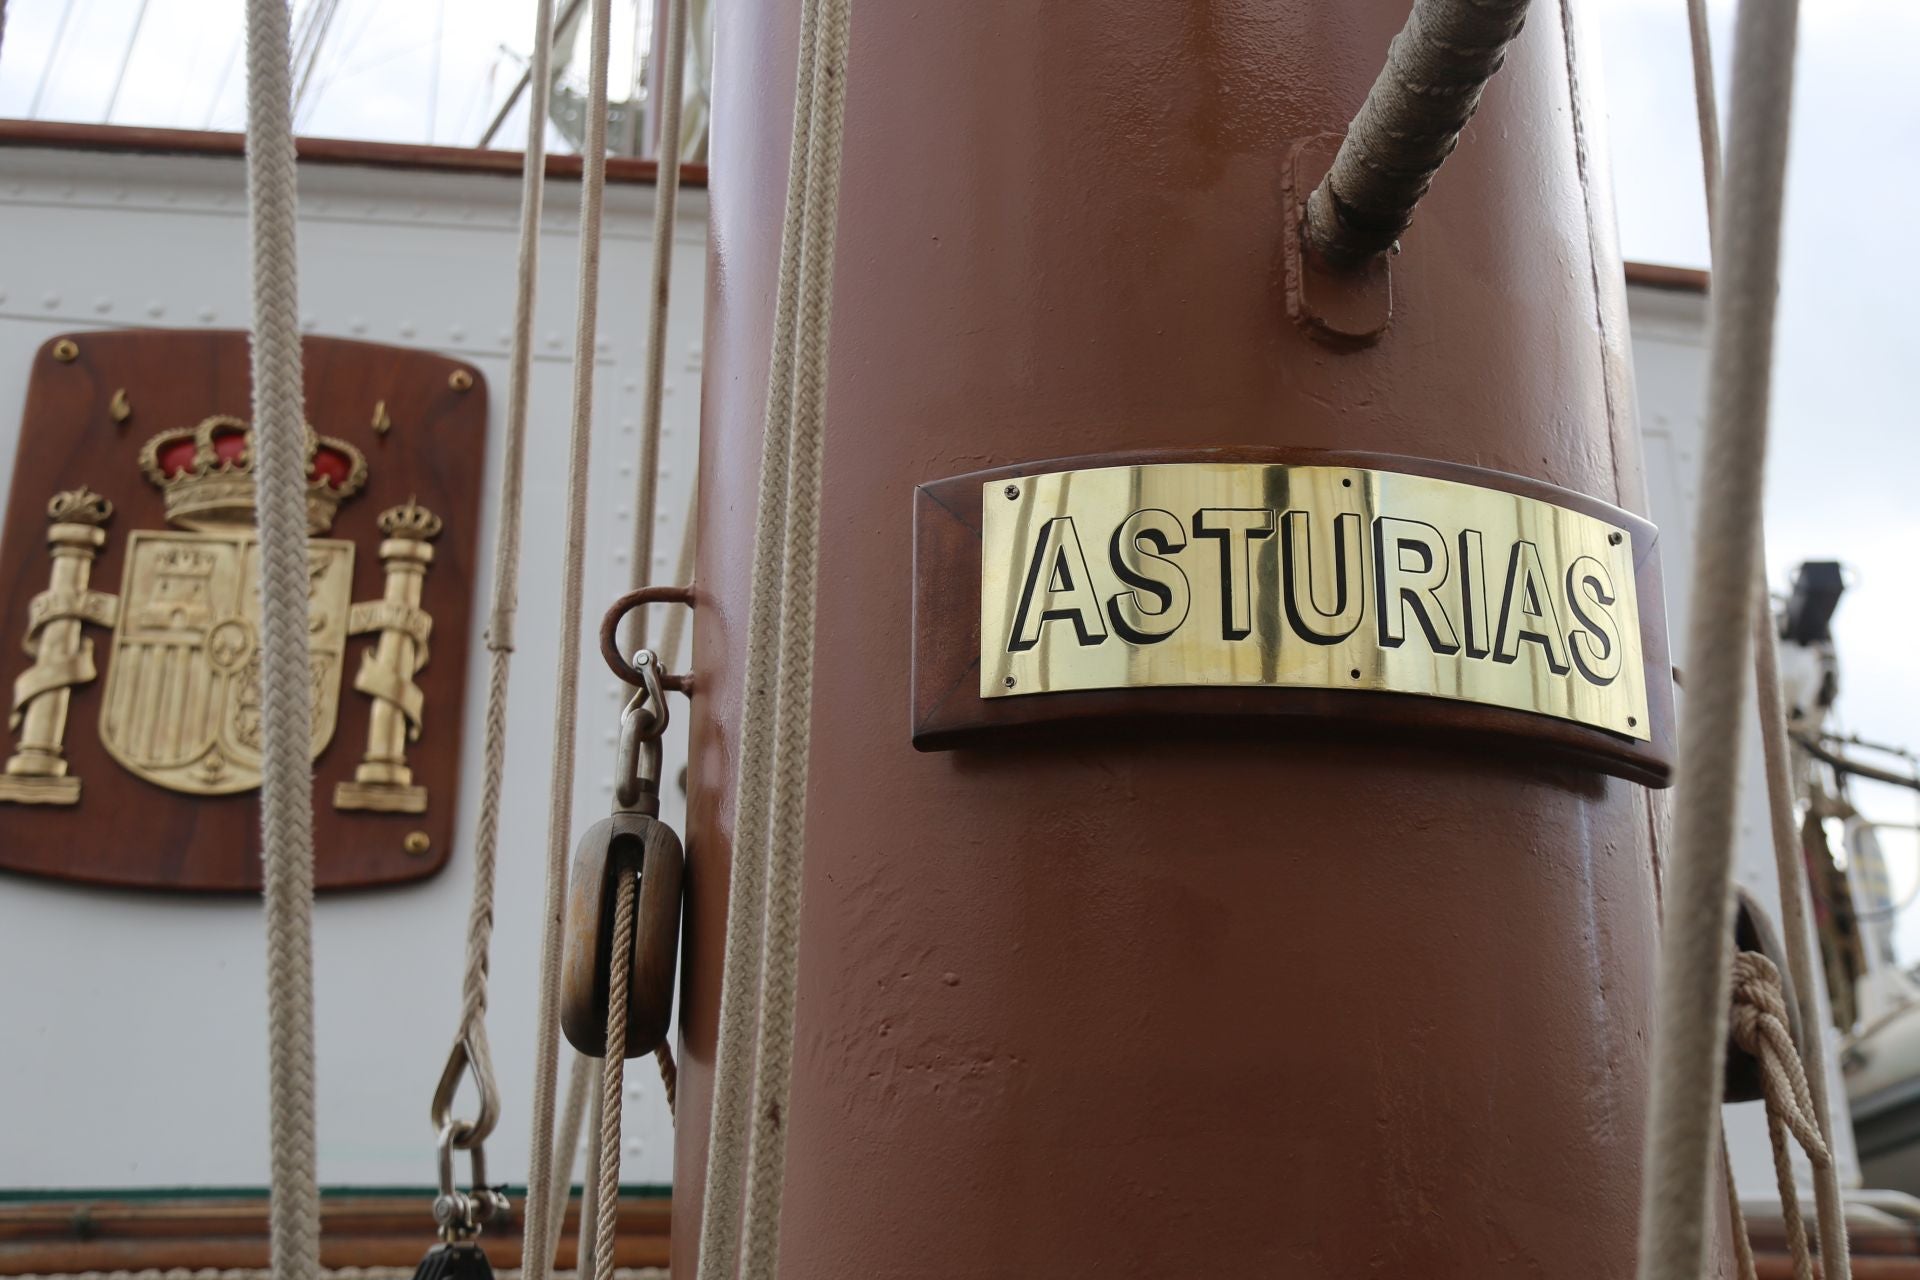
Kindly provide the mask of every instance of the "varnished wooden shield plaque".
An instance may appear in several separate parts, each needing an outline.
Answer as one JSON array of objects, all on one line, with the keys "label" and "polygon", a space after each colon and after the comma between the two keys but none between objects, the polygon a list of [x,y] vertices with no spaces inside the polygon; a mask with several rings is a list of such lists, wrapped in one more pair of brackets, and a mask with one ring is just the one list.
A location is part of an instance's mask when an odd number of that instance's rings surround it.
[{"label": "varnished wooden shield plaque", "polygon": [[[248,343],[245,333],[147,330],[73,334],[47,342],[35,355],[0,547],[0,637],[0,691],[9,713],[0,778],[0,869],[125,888],[244,892],[260,887],[258,605]],[[486,418],[486,387],[468,364],[432,353],[313,336],[305,340],[316,884],[323,891],[424,879],[445,864],[453,835]]]}]

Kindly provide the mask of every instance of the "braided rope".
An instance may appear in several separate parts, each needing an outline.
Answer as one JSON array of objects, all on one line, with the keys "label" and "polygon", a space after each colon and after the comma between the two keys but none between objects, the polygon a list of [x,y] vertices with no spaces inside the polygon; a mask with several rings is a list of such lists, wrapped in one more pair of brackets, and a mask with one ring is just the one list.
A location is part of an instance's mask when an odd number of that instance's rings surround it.
[{"label": "braided rope", "polygon": [[278,1280],[311,1280],[318,1272],[319,1202],[316,1167],[312,940],[313,872],[311,730],[313,709],[308,630],[309,575],[302,358],[297,295],[297,182],[290,93],[289,11],[284,0],[249,0],[247,7],[247,161],[253,285],[252,344],[253,421],[260,548],[262,726],[262,815],[269,1008],[271,1196],[270,1229],[273,1271]]},{"label": "braided rope", "polygon": [[526,1231],[528,1280],[546,1280],[553,1236],[549,1218],[559,1050],[559,995],[564,907],[571,828],[578,683],[603,200],[606,163],[607,86],[611,0],[595,0],[592,9],[589,80],[583,160],[577,326],[575,339],[558,665],[555,686],[555,720],[549,788],[549,813],[538,1012],[534,1045],[535,1072]]},{"label": "braided rope", "polygon": [[774,770],[767,825],[767,893],[753,1096],[753,1130],[748,1160],[742,1274],[748,1280],[772,1280],[777,1271],[794,1032],[800,907],[811,730],[816,594],[834,256],[849,39],[850,0],[823,0],[814,72],[816,79],[807,169],[807,218],[802,260],[786,542],[775,721]]},{"label": "braided rope", "polygon": [[1780,234],[1798,0],[1741,6],[1737,21],[1732,127],[1716,237],[1709,395],[1686,668],[1689,677],[1677,775],[1684,790],[1675,820],[1661,957],[1638,1274],[1642,1280],[1698,1280],[1705,1256],[1704,1210],[1719,1114],[1730,987],[1731,877],[1739,756],[1755,595],[1755,550],[1760,542]]},{"label": "braided rope", "polygon": [[708,1152],[698,1253],[698,1280],[732,1280],[738,1269],[756,1016],[766,898],[763,854],[773,750],[773,683],[777,659],[775,629],[780,619],[784,588],[779,551],[787,535],[788,454],[801,257],[807,217],[807,160],[812,122],[820,0],[803,0],[798,37],[798,60],[788,182],[773,323],[747,620],[733,852],[730,868]]},{"label": "braided rope", "polygon": [[[821,411],[824,406],[825,344],[837,195],[847,24],[847,0],[803,0],[788,183],[779,262],[749,601],[734,836],[699,1260],[701,1280],[729,1280],[741,1270],[743,1222],[749,1235],[747,1276],[773,1264],[777,1241],[792,1014],[792,925],[773,918],[796,907],[811,683],[812,577],[817,538]],[[778,988],[774,1009],[767,1006],[769,980]],[[807,326],[815,326],[812,343],[802,342]],[[780,881],[770,902],[769,879]]]}]

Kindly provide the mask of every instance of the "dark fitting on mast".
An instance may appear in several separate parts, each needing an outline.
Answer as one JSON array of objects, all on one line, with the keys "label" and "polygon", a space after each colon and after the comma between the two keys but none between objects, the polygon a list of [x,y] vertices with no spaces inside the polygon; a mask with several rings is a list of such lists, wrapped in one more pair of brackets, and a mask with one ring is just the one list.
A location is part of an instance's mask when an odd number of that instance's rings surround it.
[{"label": "dark fitting on mast", "polygon": [[1478,106],[1486,85],[1503,63],[1508,46],[1523,27],[1529,0],[1415,0],[1410,16],[1389,47],[1386,63],[1352,122],[1329,171],[1308,198],[1307,243],[1327,264],[1341,269],[1355,267],[1394,245]]}]

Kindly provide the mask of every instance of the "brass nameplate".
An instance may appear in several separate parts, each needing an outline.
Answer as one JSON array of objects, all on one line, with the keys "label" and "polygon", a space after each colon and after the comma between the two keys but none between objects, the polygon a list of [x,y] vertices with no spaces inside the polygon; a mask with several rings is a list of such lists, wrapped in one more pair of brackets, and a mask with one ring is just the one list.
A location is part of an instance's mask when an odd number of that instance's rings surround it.
[{"label": "brass nameplate", "polygon": [[1350,467],[1202,462],[1110,467],[998,479],[982,487],[981,697],[1000,698],[1061,691],[1176,686],[1265,686],[1398,692],[1485,704],[1554,716],[1644,741],[1650,734],[1631,540],[1624,529],[1561,506],[1497,490],[1415,475]]}]

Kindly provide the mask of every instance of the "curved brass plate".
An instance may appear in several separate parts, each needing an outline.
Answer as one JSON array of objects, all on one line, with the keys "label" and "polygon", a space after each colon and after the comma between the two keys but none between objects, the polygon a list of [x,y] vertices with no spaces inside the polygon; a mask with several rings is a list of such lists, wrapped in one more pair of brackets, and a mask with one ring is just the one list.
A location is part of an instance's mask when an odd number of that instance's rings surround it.
[{"label": "curved brass plate", "polygon": [[982,485],[980,696],[998,700],[1059,691],[1181,686],[1264,686],[1396,692],[1476,703],[1553,716],[1644,742],[1651,736],[1633,555],[1627,531],[1604,520],[1538,499],[1449,480],[1357,467],[1214,461],[1157,463],[995,477]]}]

